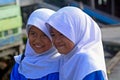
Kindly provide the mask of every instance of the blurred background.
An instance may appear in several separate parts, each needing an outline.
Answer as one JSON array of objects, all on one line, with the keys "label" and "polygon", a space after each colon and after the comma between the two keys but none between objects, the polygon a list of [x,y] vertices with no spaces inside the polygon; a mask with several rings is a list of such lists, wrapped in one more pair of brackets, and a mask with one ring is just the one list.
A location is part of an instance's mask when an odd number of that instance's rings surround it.
[{"label": "blurred background", "polygon": [[9,80],[11,69],[13,67],[14,63],[14,56],[19,54],[24,53],[25,45],[27,37],[26,39],[26,37],[25,26],[28,18],[32,11],[33,11],[39,8],[47,8],[52,9],[56,11],[61,8],[65,6],[73,6],[77,7],[81,9],[86,13],[92,17],[98,24],[102,32],[102,37],[104,49],[106,65],[107,72],[109,80],[120,80],[120,0],[0,0],[0,80]]}]

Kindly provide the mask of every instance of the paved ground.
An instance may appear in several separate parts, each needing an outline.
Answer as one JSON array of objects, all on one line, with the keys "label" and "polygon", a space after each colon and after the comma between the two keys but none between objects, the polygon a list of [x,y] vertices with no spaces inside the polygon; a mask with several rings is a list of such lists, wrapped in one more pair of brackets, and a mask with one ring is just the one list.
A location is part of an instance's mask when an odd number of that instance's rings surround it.
[{"label": "paved ground", "polygon": [[111,72],[112,73],[108,76],[109,78],[109,80],[120,80],[120,61],[113,69]]},{"label": "paved ground", "polygon": [[[115,55],[117,56],[112,57],[112,55],[106,52],[105,53],[106,59],[105,57],[107,69],[109,68],[111,70],[109,74],[108,75],[108,79],[111,80],[120,80],[120,53],[119,52]],[[110,63],[109,65],[107,64]],[[107,72],[108,72],[108,71],[107,70]]]}]

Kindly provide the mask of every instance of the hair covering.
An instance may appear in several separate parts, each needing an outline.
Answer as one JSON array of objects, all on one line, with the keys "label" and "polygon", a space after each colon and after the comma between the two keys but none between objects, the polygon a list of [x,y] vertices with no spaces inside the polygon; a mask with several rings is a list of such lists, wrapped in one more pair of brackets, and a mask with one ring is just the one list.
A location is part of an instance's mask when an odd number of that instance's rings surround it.
[{"label": "hair covering", "polygon": [[60,64],[60,80],[84,80],[82,79],[86,77],[85,76],[95,71],[100,70],[101,70],[104,76],[105,80],[107,80],[106,69],[104,57],[102,41],[101,40],[101,33],[100,29],[94,20],[86,14],[81,10],[79,8],[67,6],[59,10],[48,19],[47,23],[49,24],[58,31],[64,35],[74,43],[75,45],[74,49],[66,55],[62,54],[62,58]]},{"label": "hair covering", "polygon": [[[19,64],[19,68],[18,69],[19,73],[23,75],[27,78],[33,79],[40,78],[41,78],[51,73],[58,72],[59,66],[59,53],[57,53],[57,50],[53,47],[47,51],[42,53],[38,54],[33,50],[29,43],[29,39],[28,38],[26,46],[25,53],[24,52],[25,56],[24,58],[21,62],[20,59],[21,61],[21,55],[15,56],[15,61]],[[27,30],[27,35],[30,28],[31,27],[27,25],[33,25],[35,26],[42,31],[50,38],[50,36],[48,32],[46,27],[45,26],[45,20],[46,22],[48,18],[54,13],[55,13],[55,12],[49,9],[41,8],[42,9],[38,9],[33,12],[30,16],[28,20],[26,28]]]}]

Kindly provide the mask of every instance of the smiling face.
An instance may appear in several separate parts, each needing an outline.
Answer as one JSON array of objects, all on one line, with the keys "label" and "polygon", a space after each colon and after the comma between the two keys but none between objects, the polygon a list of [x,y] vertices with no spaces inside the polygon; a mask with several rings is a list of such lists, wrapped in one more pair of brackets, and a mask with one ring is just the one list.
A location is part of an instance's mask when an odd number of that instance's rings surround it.
[{"label": "smiling face", "polygon": [[54,44],[58,51],[59,52],[62,54],[66,54],[70,52],[73,48],[74,47],[74,43],[62,34],[55,29],[51,27],[50,28],[50,33],[52,37],[53,44]]},{"label": "smiling face", "polygon": [[46,34],[45,34],[39,29],[34,26],[31,26],[31,27],[28,34],[29,41],[30,45],[34,50],[36,53],[40,53],[44,52],[48,50],[52,47],[52,42],[51,41]]}]

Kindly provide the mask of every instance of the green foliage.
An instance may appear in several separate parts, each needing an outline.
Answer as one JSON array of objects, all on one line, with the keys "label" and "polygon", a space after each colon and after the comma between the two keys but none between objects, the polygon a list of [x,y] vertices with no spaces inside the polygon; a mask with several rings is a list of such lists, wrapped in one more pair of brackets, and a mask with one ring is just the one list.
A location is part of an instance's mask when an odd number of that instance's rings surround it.
[{"label": "green foliage", "polygon": [[25,45],[27,41],[27,37],[24,36],[23,38],[23,42]]}]

